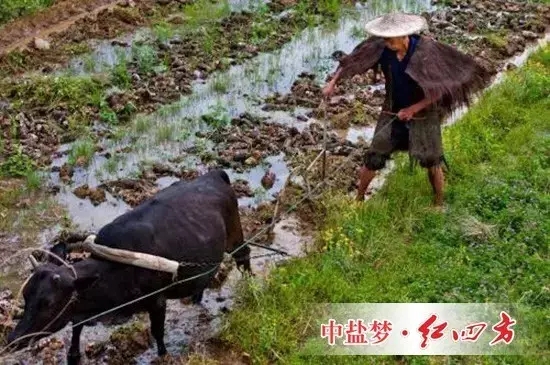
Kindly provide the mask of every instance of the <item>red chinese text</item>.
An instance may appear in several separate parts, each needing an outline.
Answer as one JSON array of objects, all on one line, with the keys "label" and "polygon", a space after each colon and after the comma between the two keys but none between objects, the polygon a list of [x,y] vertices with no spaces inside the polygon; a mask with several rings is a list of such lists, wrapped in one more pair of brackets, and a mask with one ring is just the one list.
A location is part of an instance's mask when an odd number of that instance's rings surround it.
[{"label": "red chinese text", "polygon": [[336,338],[339,338],[343,336],[343,325],[341,324],[337,324],[335,320],[334,319],[330,319],[327,324],[322,324],[321,327],[321,338],[327,338],[329,346],[330,345],[334,345],[335,343]]},{"label": "red chinese text", "polygon": [[463,341],[476,342],[487,327],[487,323],[481,322],[478,323],[474,323],[467,326],[461,331],[459,336],[458,331],[454,330],[452,332],[452,337],[454,341]]},{"label": "red chinese text", "polygon": [[515,335],[514,329],[509,328],[517,323],[504,311],[501,311],[500,316],[501,320],[496,324],[492,327],[493,331],[498,333],[496,337],[490,342],[491,347],[492,346],[502,341],[507,344],[511,343]]},{"label": "red chinese text", "polygon": [[382,322],[375,320],[370,324],[370,331],[374,333],[374,335],[371,339],[373,345],[380,344],[388,338],[390,333],[392,329],[391,326],[392,326],[391,322],[385,320]]},{"label": "red chinese text", "polygon": [[343,343],[345,345],[364,345],[368,344],[367,336],[368,330],[362,319],[354,320],[349,319],[345,329],[345,339]]},{"label": "red chinese text", "polygon": [[437,319],[437,315],[433,314],[417,329],[421,334],[423,339],[421,343],[421,348],[423,349],[427,347],[428,343],[428,337],[434,340],[440,339],[444,336],[443,331],[447,326],[447,322],[444,322],[438,325],[433,325]]}]

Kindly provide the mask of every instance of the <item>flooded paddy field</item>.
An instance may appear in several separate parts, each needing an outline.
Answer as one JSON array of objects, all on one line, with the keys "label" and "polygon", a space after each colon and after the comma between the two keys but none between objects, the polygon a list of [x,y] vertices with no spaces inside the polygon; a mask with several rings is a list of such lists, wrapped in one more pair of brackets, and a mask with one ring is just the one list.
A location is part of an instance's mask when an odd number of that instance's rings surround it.
[{"label": "flooded paddy field", "polygon": [[[362,152],[372,138],[377,116],[384,97],[384,81],[369,73],[343,83],[332,99],[322,104],[321,89],[339,57],[350,52],[365,37],[361,27],[371,18],[395,10],[424,14],[430,25],[430,36],[460,48],[475,57],[495,75],[521,63],[527,50],[546,38],[550,6],[520,2],[483,0],[434,2],[408,0],[356,2],[336,6],[330,1],[280,1],[273,2],[251,1],[204,2],[124,2],[114,10],[101,10],[94,19],[77,20],[51,37],[50,49],[11,50],[0,56],[0,63],[13,71],[5,73],[0,98],[0,119],[5,162],[12,156],[29,156],[42,171],[43,190],[65,213],[38,234],[35,245],[47,248],[62,230],[95,231],[179,179],[190,180],[214,168],[223,168],[229,175],[239,199],[245,236],[249,239],[277,218],[273,230],[260,235],[256,241],[287,252],[291,258],[315,249],[316,196],[329,187],[352,192]],[[147,316],[137,315],[125,324],[88,326],[82,333],[83,364],[113,364],[186,363],[200,358],[232,363],[247,363],[247,357],[216,342],[216,335],[223,322],[223,314],[231,309],[241,276],[228,260],[221,276],[227,278],[206,291],[202,307],[178,301],[169,302],[165,338],[170,356],[157,360]],[[68,328],[26,350],[3,357],[2,363],[64,363],[71,333]],[[252,246],[253,270],[258,276],[268,275],[270,266],[289,258]],[[30,271],[26,261],[8,261],[2,270],[12,283],[20,284]],[[10,310],[20,311],[14,285],[12,296],[6,290],[0,300],[0,314],[4,315],[3,330],[14,326],[8,319]],[[14,253],[13,232],[0,235],[0,247],[7,255]],[[318,188],[323,170],[319,152],[327,148],[326,185]],[[119,24],[123,12],[136,16]],[[69,45],[83,48],[77,52],[67,51]],[[382,176],[370,193],[384,184]],[[307,193],[311,199],[295,207]]]}]

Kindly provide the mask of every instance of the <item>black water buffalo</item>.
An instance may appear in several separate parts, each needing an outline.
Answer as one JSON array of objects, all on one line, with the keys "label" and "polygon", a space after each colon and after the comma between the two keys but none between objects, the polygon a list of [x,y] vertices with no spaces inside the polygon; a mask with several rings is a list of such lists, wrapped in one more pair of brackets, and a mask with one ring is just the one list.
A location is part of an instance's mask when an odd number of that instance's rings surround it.
[{"label": "black water buffalo", "polygon": [[[224,253],[241,246],[244,241],[236,196],[231,186],[228,175],[222,170],[214,170],[189,182],[176,182],[140,205],[106,225],[98,232],[95,243],[103,246],[140,252],[163,257],[179,262],[201,263],[201,265],[184,266],[183,277],[192,277],[213,268],[222,261]],[[61,329],[69,322],[76,324],[86,319],[139,297],[157,290],[173,282],[172,274],[113,262],[92,256],[74,264],[77,279],[69,267],[48,262],[37,266],[23,291],[25,305],[23,317],[8,337],[8,342],[18,349],[28,345],[30,337],[23,337],[36,332],[47,332],[52,333]],[[202,297],[202,293],[216,272],[212,269],[210,274],[178,285],[120,310],[116,314],[127,318],[134,313],[148,311],[151,325],[151,332],[156,341],[159,357],[167,353],[163,338],[166,307],[166,300],[193,296],[196,303]],[[80,357],[80,336],[82,325],[74,327],[68,357],[69,364],[78,364]],[[238,267],[250,271],[250,248],[245,246],[234,255]],[[34,336],[35,340],[47,334]]]}]

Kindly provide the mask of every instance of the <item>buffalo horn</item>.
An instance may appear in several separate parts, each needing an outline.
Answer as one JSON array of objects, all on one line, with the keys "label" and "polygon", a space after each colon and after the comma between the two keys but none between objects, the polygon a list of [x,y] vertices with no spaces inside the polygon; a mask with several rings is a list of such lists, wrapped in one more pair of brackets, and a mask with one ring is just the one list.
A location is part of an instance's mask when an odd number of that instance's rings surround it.
[{"label": "buffalo horn", "polygon": [[35,269],[39,266],[38,262],[35,257],[31,254],[29,257],[29,259],[33,268],[34,269]]},{"label": "buffalo horn", "polygon": [[171,273],[175,275],[178,271],[179,263],[176,261],[170,260],[163,257],[148,254],[144,253],[112,248],[101,245],[95,243],[96,235],[89,235],[83,243],[84,248],[98,256],[111,261],[157,271],[161,271]]}]

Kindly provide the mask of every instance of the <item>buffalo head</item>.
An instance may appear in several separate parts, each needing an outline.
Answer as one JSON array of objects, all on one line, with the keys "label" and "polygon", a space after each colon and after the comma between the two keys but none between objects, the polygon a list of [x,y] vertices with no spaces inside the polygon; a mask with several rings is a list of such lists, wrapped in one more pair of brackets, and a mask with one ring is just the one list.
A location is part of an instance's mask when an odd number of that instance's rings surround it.
[{"label": "buffalo head", "polygon": [[13,331],[9,334],[7,340],[10,347],[20,349],[28,345],[30,341],[39,339],[60,330],[71,320],[72,304],[71,300],[76,298],[76,294],[81,290],[89,286],[95,278],[75,278],[73,271],[68,267],[50,262],[39,264],[32,255],[31,260],[34,268],[32,275],[24,287],[22,292],[25,304],[23,316]]}]

